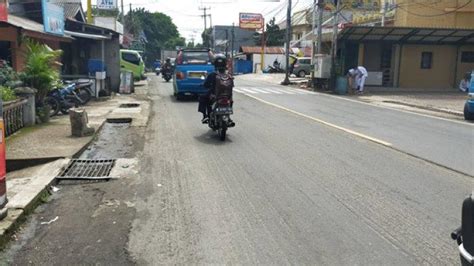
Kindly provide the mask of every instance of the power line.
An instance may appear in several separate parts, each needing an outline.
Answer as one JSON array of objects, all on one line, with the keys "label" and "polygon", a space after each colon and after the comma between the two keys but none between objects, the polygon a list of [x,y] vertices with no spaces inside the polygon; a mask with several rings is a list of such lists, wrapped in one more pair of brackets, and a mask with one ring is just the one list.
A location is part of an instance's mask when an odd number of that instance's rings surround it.
[{"label": "power line", "polygon": [[420,17],[433,17],[444,16],[449,14],[454,13],[467,6],[472,3],[473,0],[468,0],[468,2],[461,6],[456,8],[453,10],[445,12],[438,14],[427,15],[421,14],[416,13],[404,8],[400,6],[397,6],[395,7],[404,11],[409,14]]}]

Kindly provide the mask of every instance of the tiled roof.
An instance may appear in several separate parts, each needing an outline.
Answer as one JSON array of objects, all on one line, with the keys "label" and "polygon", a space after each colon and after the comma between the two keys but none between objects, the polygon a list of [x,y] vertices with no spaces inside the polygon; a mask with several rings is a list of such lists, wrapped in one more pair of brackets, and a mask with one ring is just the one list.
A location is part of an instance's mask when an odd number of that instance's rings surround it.
[{"label": "tiled roof", "polygon": [[[241,49],[242,52],[246,54],[257,54],[261,53],[261,47],[257,46],[242,46]],[[283,47],[265,47],[265,53],[268,54],[285,54],[285,51]]]},{"label": "tiled roof", "polygon": [[64,9],[64,13],[65,19],[70,18],[75,18],[78,13],[82,13],[81,15],[83,16],[85,14],[83,14],[81,4],[73,3],[57,3],[57,5],[62,6]]}]

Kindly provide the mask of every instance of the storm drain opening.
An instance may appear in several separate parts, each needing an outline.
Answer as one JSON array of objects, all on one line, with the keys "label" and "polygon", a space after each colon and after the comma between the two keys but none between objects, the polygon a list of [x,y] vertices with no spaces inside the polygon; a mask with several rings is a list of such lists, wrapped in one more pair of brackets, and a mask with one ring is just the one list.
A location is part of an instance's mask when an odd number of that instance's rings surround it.
[{"label": "storm drain opening", "polygon": [[116,162],[116,159],[73,159],[69,164],[55,179],[62,180],[107,180],[111,179],[110,174]]},{"label": "storm drain opening", "polygon": [[138,103],[124,103],[126,104],[122,104],[118,107],[121,108],[136,108],[140,107],[140,104]]},{"label": "storm drain opening", "polygon": [[118,124],[128,124],[132,123],[132,118],[107,118],[106,121],[107,123]]}]

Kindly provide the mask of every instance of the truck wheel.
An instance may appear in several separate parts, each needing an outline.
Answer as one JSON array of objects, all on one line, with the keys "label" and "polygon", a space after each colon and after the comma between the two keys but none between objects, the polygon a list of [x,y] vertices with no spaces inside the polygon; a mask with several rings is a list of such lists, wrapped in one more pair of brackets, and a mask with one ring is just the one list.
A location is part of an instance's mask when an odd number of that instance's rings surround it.
[{"label": "truck wheel", "polygon": [[474,120],[474,112],[470,112],[468,107],[468,103],[466,103],[464,107],[464,116],[465,120],[469,120],[470,121]]},{"label": "truck wheel", "polygon": [[306,76],[306,72],[304,70],[300,70],[302,71],[298,72],[298,76],[301,78],[304,78]]}]

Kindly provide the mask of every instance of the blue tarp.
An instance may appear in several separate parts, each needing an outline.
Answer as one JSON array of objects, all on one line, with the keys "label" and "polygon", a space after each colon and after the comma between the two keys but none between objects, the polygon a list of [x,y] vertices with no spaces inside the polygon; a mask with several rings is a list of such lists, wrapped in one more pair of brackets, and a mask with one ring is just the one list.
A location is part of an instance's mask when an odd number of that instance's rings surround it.
[{"label": "blue tarp", "polygon": [[244,74],[253,73],[253,66],[252,61],[246,60],[236,60],[234,64],[234,73],[237,74]]}]

